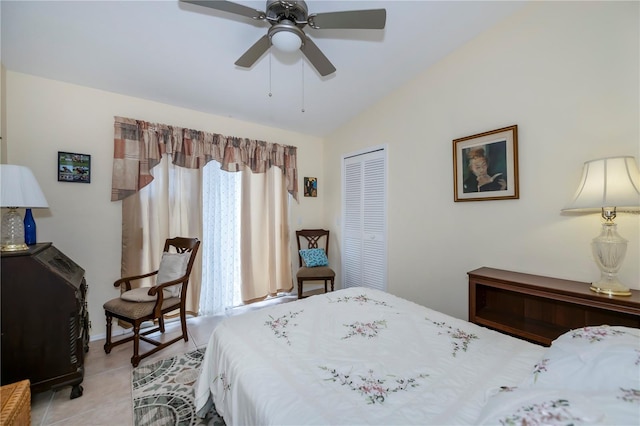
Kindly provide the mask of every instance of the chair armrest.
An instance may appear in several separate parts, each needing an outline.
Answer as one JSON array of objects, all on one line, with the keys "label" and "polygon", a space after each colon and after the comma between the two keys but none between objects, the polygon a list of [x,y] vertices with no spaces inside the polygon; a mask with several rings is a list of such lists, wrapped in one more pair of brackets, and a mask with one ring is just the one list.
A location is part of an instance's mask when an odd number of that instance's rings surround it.
[{"label": "chair armrest", "polygon": [[125,286],[125,291],[127,291],[131,290],[131,281],[133,281],[149,277],[155,275],[157,275],[158,271],[156,271],[145,274],[121,278],[114,282],[114,287],[121,287],[122,284],[126,285]]},{"label": "chair armrest", "polygon": [[152,296],[159,292],[159,293],[163,293],[160,291],[164,289],[167,287],[185,283],[190,278],[186,275],[182,277],[175,280],[166,282],[155,286],[147,293]]},{"label": "chair armrest", "polygon": [[[163,304],[164,294],[163,290],[167,287],[173,286],[179,284],[188,282],[188,276],[183,276],[181,278],[154,286],[150,287],[150,288],[147,294],[150,296],[156,296],[157,298],[154,308],[154,314],[157,318],[162,315],[161,309]],[[182,297],[185,287],[183,286],[181,290],[181,294],[182,303],[184,303],[184,299]]]}]

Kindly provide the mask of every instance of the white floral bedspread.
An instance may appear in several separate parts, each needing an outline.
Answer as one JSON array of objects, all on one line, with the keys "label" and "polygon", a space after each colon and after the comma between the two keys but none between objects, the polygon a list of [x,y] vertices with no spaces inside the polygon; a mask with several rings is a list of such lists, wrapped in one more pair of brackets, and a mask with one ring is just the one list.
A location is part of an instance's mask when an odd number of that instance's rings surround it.
[{"label": "white floral bedspread", "polygon": [[227,319],[215,329],[206,351],[201,374],[196,385],[196,409],[202,413],[212,401],[227,425],[317,425],[340,424],[420,425],[474,424],[485,402],[487,389],[502,386],[515,386],[525,379],[541,356],[545,348],[489,330],[426,308],[383,292],[362,288],[350,288],[260,310]]}]

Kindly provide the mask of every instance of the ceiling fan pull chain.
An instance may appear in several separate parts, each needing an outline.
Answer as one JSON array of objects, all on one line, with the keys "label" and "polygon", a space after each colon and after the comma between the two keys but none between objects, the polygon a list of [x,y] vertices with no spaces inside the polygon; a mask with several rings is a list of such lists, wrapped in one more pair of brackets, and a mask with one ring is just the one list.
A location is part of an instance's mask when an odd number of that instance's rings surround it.
[{"label": "ceiling fan pull chain", "polygon": [[273,53],[269,52],[269,91],[268,96],[271,97],[272,97],[272,54]]},{"label": "ceiling fan pull chain", "polygon": [[301,71],[302,77],[301,75],[302,91],[301,89],[302,97],[302,105],[301,112],[304,113],[305,111],[304,104],[305,106],[304,91],[304,60],[301,60],[301,65],[302,73]]}]

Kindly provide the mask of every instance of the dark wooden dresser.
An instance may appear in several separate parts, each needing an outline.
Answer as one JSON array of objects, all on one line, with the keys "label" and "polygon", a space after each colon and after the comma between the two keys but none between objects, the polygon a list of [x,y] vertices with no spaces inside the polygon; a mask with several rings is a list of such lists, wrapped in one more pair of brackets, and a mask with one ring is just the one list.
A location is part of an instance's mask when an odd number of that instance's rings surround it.
[{"label": "dark wooden dresser", "polygon": [[591,291],[589,283],[547,277],[484,267],[469,272],[469,321],[481,325],[536,343],[549,346],[556,338],[572,329],[597,325],[616,325],[640,328],[640,291],[633,289],[630,297],[602,295]]},{"label": "dark wooden dresser", "polygon": [[2,385],[28,379],[33,393],[72,385],[71,399],[82,396],[82,383],[84,375],[84,354],[88,349],[89,319],[86,300],[87,286],[84,276],[84,270],[50,243],[41,243],[30,247],[28,251],[9,253],[2,253],[0,274],[1,300],[1,379]]}]

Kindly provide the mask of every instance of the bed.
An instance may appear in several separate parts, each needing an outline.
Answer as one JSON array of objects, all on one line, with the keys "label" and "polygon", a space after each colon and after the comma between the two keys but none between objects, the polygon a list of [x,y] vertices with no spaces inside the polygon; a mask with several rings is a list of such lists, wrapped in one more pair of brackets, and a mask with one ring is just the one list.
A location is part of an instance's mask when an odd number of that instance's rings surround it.
[{"label": "bed", "polygon": [[214,330],[207,347],[195,389],[196,410],[203,416],[213,404],[227,425],[347,425],[370,424],[388,425],[535,424],[638,424],[640,417],[640,330],[629,327],[591,327],[570,332],[560,337],[548,348],[505,335],[418,305],[384,292],[363,288],[350,288],[266,308],[226,319]]}]

